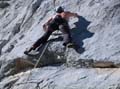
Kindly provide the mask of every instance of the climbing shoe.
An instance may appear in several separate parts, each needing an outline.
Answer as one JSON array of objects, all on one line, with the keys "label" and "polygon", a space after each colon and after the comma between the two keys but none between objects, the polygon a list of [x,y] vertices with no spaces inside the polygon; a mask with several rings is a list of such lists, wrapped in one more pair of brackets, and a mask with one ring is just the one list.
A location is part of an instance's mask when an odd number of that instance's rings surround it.
[{"label": "climbing shoe", "polygon": [[24,51],[24,54],[28,55],[29,51]]},{"label": "climbing shoe", "polygon": [[24,51],[24,55],[25,53],[26,55],[30,53],[28,52],[30,52],[34,49],[32,48],[28,49],[30,50],[26,49],[26,51]]}]

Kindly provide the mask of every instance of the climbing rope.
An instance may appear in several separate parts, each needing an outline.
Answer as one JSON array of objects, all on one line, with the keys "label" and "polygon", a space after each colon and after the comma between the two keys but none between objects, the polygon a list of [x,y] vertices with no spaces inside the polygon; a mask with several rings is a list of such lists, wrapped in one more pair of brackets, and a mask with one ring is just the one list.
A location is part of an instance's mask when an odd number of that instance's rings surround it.
[{"label": "climbing rope", "polygon": [[[38,60],[34,66],[34,68],[33,69],[37,67],[40,61],[46,50],[49,44],[49,43],[50,42],[46,43],[45,47],[42,52],[38,59]],[[31,74],[32,76],[32,71],[31,69],[27,79],[26,80],[25,84],[30,83],[27,81],[29,81]],[[36,89],[40,89],[39,86],[39,84],[37,84]],[[26,88],[25,87],[25,89],[26,89]]]},{"label": "climbing rope", "polygon": [[[35,65],[34,67],[35,69],[38,65],[41,59],[47,48],[49,44],[49,42],[48,42],[42,52],[39,58],[38,59],[38,60]],[[55,4],[56,0],[53,0],[53,5],[55,10]],[[32,72],[30,70],[30,76]],[[28,79],[29,81],[29,76]],[[58,31],[57,32],[58,34]]]},{"label": "climbing rope", "polygon": [[[46,50],[49,44],[49,42],[47,43],[46,44],[41,54],[38,59],[38,60],[34,66],[34,68],[33,69],[37,67],[40,61]],[[31,74],[32,76],[32,71],[31,69],[28,75],[28,78],[27,78],[25,83],[22,84],[24,84],[31,83],[29,81]],[[35,89],[40,89],[39,84],[40,83],[38,83]],[[14,84],[13,86],[9,89],[13,89],[14,88]],[[30,62],[28,61],[27,61],[25,62]],[[33,65],[33,64],[32,63],[32,65]],[[26,89],[26,88],[25,87],[25,89]]]},{"label": "climbing rope", "polygon": [[35,69],[37,67],[40,61],[40,60],[45,52],[49,44],[49,43],[50,42],[46,43],[46,45],[41,54],[39,58],[34,67]]},{"label": "climbing rope", "polygon": [[[38,60],[35,64],[33,69],[37,67],[40,61],[46,50],[49,44],[49,42],[47,43],[46,44],[41,54],[38,59]],[[31,75],[32,75],[32,72],[31,69],[27,79],[26,80],[25,84],[30,83],[28,82]],[[56,8],[55,4],[56,0],[53,0],[53,4],[54,10],[55,12],[55,6]],[[40,83],[38,83],[35,89],[40,89],[39,84]],[[30,17],[34,15],[32,14],[25,22],[27,22],[30,18]],[[11,89],[15,87],[13,85],[13,87]],[[24,19],[26,16],[25,14]],[[24,21],[23,19],[22,23]],[[58,31],[57,32],[58,34]],[[33,65],[33,64],[32,63],[32,65]]]},{"label": "climbing rope", "polygon": [[[49,44],[49,42],[47,43],[46,44],[43,50],[36,63],[35,64],[33,69],[37,67],[40,61],[46,50]],[[31,70],[27,80],[28,81],[32,73],[32,72]]]}]

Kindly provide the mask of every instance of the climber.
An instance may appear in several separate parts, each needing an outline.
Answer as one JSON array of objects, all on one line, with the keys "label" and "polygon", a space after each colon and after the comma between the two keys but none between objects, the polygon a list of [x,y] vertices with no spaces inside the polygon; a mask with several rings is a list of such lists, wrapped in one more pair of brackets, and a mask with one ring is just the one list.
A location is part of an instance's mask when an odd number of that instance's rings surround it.
[{"label": "climber", "polygon": [[57,8],[56,11],[56,15],[48,20],[43,26],[43,28],[45,32],[43,36],[34,43],[36,44],[33,44],[33,45],[29,50],[24,52],[26,54],[30,52],[31,50],[35,50],[36,48],[41,46],[41,45],[45,44],[52,33],[53,32],[57,30],[60,30],[63,34],[64,41],[63,45],[65,46],[69,46],[72,45],[71,34],[70,33],[70,29],[68,23],[69,18],[73,16],[74,17],[78,17],[78,14],[77,13],[73,13],[68,11],[64,11],[64,10],[61,6]]}]

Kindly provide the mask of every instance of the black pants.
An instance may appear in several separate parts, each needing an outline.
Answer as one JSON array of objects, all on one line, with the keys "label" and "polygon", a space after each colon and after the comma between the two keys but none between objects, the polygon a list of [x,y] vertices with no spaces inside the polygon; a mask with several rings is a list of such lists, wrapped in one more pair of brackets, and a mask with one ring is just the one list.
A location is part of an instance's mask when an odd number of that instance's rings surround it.
[{"label": "black pants", "polygon": [[[69,26],[68,24],[64,24],[59,26],[59,30],[63,33],[64,41],[63,45],[65,46],[69,43],[71,42],[71,36]],[[36,41],[34,45],[33,43],[33,48],[34,50],[41,45],[47,42],[48,39],[52,33],[53,32],[57,30],[51,30],[51,28],[49,28],[44,34],[41,38]]]},{"label": "black pants", "polygon": [[49,31],[49,30],[45,32],[43,36],[34,43],[33,46],[32,46],[34,50],[41,45],[46,43],[48,39],[52,33],[54,31]]}]

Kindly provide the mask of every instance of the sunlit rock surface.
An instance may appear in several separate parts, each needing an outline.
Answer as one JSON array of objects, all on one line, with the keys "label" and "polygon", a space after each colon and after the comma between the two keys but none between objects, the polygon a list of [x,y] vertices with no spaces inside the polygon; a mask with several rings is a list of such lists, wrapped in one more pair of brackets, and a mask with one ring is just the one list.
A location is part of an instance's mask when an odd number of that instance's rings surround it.
[{"label": "sunlit rock surface", "polygon": [[[0,82],[0,89],[32,89],[36,87],[39,87],[43,89],[119,89],[119,79],[120,81],[119,72],[119,68],[111,69],[96,69],[92,67],[98,67],[102,65],[102,68],[107,66],[108,67],[119,67],[120,59],[119,61],[120,55],[120,34],[119,30],[120,26],[120,1],[118,0],[60,0],[56,0],[56,6],[53,5],[53,0],[4,0],[0,2]],[[69,22],[73,41],[77,45],[73,48],[64,48],[62,44],[62,35],[60,31],[54,33],[50,38],[48,42],[48,46],[46,50],[39,63],[38,67],[42,66],[41,68],[35,69],[30,70],[39,58],[40,54],[32,56],[24,55],[24,51],[28,48],[30,48],[34,42],[41,37],[44,33],[42,26],[49,18],[55,14],[54,9],[60,5],[64,7],[66,11],[69,11],[77,13],[80,15],[78,18],[71,18]],[[30,81],[28,81],[29,73],[31,71]],[[97,64],[97,62],[101,63],[104,62],[104,64]],[[22,62],[17,60],[19,59],[24,61]],[[27,84],[21,84],[27,81]],[[40,51],[41,54],[42,51],[43,47]],[[30,63],[26,62],[29,61]]]}]

